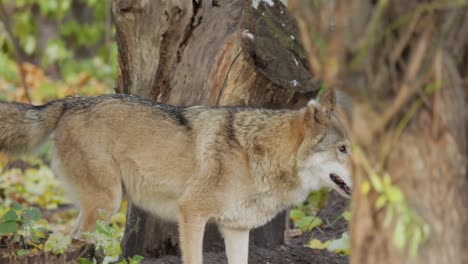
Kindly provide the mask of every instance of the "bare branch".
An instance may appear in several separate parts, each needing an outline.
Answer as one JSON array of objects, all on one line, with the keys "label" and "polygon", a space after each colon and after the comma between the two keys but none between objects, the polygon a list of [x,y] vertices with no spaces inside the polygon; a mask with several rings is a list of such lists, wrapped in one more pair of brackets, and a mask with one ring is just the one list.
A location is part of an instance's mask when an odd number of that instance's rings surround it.
[{"label": "bare branch", "polygon": [[29,88],[27,84],[24,70],[22,66],[24,61],[21,54],[19,44],[12,31],[11,26],[10,20],[8,16],[5,8],[2,1],[0,1],[0,20],[3,24],[8,35],[13,45],[13,48],[15,57],[18,67],[22,84],[24,89],[25,95],[28,102],[31,103],[31,101],[29,93]]}]

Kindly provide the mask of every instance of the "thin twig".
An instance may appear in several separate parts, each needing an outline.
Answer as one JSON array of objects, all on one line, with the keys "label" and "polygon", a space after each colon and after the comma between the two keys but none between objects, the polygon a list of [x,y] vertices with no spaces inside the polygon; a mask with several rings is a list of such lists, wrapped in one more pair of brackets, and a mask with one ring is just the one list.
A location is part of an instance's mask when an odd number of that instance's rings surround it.
[{"label": "thin twig", "polygon": [[315,24],[310,22],[314,20],[316,16],[310,11],[314,9],[303,9],[300,0],[292,0],[288,2],[288,8],[292,14],[295,14],[297,20],[297,24],[302,45],[307,53],[307,56],[309,64],[309,70],[311,74],[317,78],[321,77],[322,69],[322,65],[319,40],[322,37],[318,34],[319,30],[315,26],[310,26]]},{"label": "thin twig", "polygon": [[112,31],[112,19],[111,8],[112,10],[111,4],[111,0],[105,0],[106,6],[105,24],[104,37],[104,44],[107,49],[109,49],[110,41],[111,43]]},{"label": "thin twig", "polygon": [[420,39],[410,60],[409,66],[406,71],[406,75],[404,79],[399,92],[393,102],[386,110],[382,115],[379,122],[375,126],[372,131],[372,135],[379,133],[383,130],[396,114],[403,110],[403,108],[407,103],[413,94],[416,93],[420,84],[416,78],[425,57],[431,35],[431,31],[429,28],[423,35]]},{"label": "thin twig", "polygon": [[17,40],[14,36],[12,31],[11,28],[10,20],[7,14],[4,6],[2,1],[0,1],[0,20],[3,24],[8,35],[13,45],[13,48],[16,61],[18,66],[22,84],[24,89],[26,99],[27,99],[28,103],[31,103],[31,101],[29,93],[29,88],[26,82],[26,79],[24,70],[22,66],[23,64],[23,59],[20,52],[20,48]]},{"label": "thin twig", "polygon": [[403,33],[392,52],[390,54],[390,60],[393,64],[394,63],[400,58],[403,51],[407,46],[412,37],[416,31],[416,29],[415,31],[417,25],[420,20],[421,15],[420,11],[413,16],[403,32]]}]

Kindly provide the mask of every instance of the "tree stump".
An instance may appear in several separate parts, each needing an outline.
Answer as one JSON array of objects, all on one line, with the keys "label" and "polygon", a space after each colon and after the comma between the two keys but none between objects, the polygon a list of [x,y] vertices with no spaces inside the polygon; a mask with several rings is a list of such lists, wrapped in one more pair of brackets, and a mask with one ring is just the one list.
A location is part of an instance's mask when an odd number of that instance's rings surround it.
[{"label": "tree stump", "polygon": [[[118,46],[119,74],[116,92],[134,94],[151,98],[158,101],[176,105],[241,105],[272,108],[294,108],[305,104],[307,100],[317,94],[319,86],[309,73],[304,50],[298,40],[298,33],[293,19],[289,16],[286,8],[278,1],[254,1],[228,0],[210,1],[114,0],[112,8],[117,33],[116,37]],[[122,243],[124,255],[158,256],[177,252],[177,228],[175,224],[166,223],[157,218],[146,213],[130,204],[127,217],[126,231]],[[261,246],[270,247],[283,243],[286,227],[286,214],[282,213],[268,224],[251,233],[251,241]],[[221,241],[215,227],[208,227],[205,237],[205,249],[216,249]]]}]

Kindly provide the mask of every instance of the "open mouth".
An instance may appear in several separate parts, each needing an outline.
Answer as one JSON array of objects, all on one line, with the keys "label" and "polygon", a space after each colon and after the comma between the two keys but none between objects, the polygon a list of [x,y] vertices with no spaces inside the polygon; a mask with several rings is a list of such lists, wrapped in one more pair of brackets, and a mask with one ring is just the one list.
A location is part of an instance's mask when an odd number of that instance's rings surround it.
[{"label": "open mouth", "polygon": [[331,180],[345,193],[350,196],[351,196],[351,188],[337,175],[333,173],[332,173],[329,175]]}]

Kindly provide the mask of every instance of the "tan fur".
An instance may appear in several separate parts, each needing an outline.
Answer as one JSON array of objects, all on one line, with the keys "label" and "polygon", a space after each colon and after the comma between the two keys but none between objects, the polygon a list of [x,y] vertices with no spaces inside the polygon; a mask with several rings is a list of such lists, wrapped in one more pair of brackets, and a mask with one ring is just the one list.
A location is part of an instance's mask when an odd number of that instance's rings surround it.
[{"label": "tan fur", "polygon": [[[53,168],[57,175],[62,178],[75,196],[80,207],[80,212],[74,232],[93,230],[99,209],[110,215],[118,210],[124,192],[133,203],[150,212],[168,220],[179,222],[184,263],[202,263],[202,241],[204,227],[207,221],[215,221],[226,236],[229,263],[246,263],[246,245],[240,245],[242,254],[239,258],[234,246],[238,241],[242,244],[248,243],[248,230],[264,224],[286,207],[303,201],[311,190],[318,188],[321,180],[309,173],[311,169],[307,163],[319,141],[324,139],[326,132],[333,132],[331,113],[332,106],[311,105],[299,110],[275,110],[236,108],[211,108],[199,106],[184,108],[168,106],[135,96],[119,95],[107,95],[96,97],[70,97],[39,108],[15,104],[0,103],[0,149],[8,151],[28,149],[38,144],[55,129]],[[333,144],[343,144],[346,139],[340,136]],[[15,133],[23,134],[20,138],[14,137]]]}]

